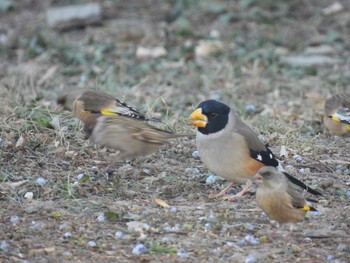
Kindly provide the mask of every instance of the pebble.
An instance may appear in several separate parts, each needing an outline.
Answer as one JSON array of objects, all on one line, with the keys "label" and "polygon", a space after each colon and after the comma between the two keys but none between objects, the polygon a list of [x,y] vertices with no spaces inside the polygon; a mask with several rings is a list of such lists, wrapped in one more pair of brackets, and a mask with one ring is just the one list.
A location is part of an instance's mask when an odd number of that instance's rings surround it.
[{"label": "pebble", "polygon": [[199,151],[195,150],[197,151],[193,151],[192,156],[193,158],[197,159],[201,158],[200,157]]},{"label": "pebble", "polygon": [[72,233],[70,232],[65,232],[63,236],[65,238],[70,238],[72,235]]},{"label": "pebble", "polygon": [[86,244],[90,247],[96,247],[96,242],[92,241],[90,241]]},{"label": "pebble", "polygon": [[237,244],[238,246],[251,245],[256,245],[260,242],[253,236],[251,235],[246,235],[246,236],[238,241],[237,240]]},{"label": "pebble", "polygon": [[16,224],[14,223],[18,223],[20,221],[20,217],[19,217],[15,215],[16,216],[11,216],[10,218],[10,222]]},{"label": "pebble", "polygon": [[250,104],[245,106],[245,111],[249,113],[251,113],[255,111],[256,109],[256,107],[254,105]]},{"label": "pebble", "polygon": [[332,261],[334,258],[334,256],[332,255],[327,255],[326,260],[328,261]]},{"label": "pebble", "polygon": [[82,173],[81,173],[77,175],[77,180],[79,180],[79,181],[83,178],[84,174]]},{"label": "pebble", "polygon": [[304,168],[300,168],[299,171],[299,173],[305,173],[305,169]]},{"label": "pebble", "polygon": [[116,231],[115,234],[115,238],[122,238],[124,235],[122,231]]},{"label": "pebble", "polygon": [[213,175],[209,175],[206,179],[206,184],[214,184],[216,182],[217,178],[217,177]]},{"label": "pebble", "polygon": [[46,184],[46,180],[44,178],[40,177],[36,179],[36,183],[42,186],[45,184]]},{"label": "pebble", "polygon": [[293,155],[292,159],[298,163],[302,162],[302,157],[299,155]]},{"label": "pebble", "polygon": [[26,198],[28,202],[31,202],[33,198],[33,192],[27,192],[24,196],[25,200]]},{"label": "pebble", "polygon": [[337,247],[338,250],[342,251],[346,251],[348,248],[348,246],[346,244],[342,243],[340,243]]},{"label": "pebble", "polygon": [[104,222],[105,220],[105,216],[104,215],[100,215],[97,217],[97,221],[100,222]]},{"label": "pebble", "polygon": [[257,261],[256,257],[253,255],[248,255],[245,260],[245,263],[256,263]]},{"label": "pebble", "polygon": [[180,248],[177,253],[177,257],[178,256],[181,258],[187,258],[188,257],[188,253],[184,250],[186,249]]},{"label": "pebble", "polygon": [[349,201],[350,199],[350,190],[348,190],[346,194],[348,199]]},{"label": "pebble", "polygon": [[132,253],[136,255],[139,255],[147,253],[147,248],[141,243],[137,244],[136,244],[132,250]]},{"label": "pebble", "polygon": [[169,209],[170,212],[175,213],[177,212],[177,208],[175,206],[171,206]]},{"label": "pebble", "polygon": [[255,228],[253,224],[249,223],[245,223],[244,226],[245,228],[249,230],[253,230]]},{"label": "pebble", "polygon": [[7,242],[4,240],[0,243],[0,249],[3,250],[7,250],[9,246]]},{"label": "pebble", "polygon": [[169,243],[169,239],[167,237],[163,237],[161,240],[161,243],[164,244],[168,244]]}]

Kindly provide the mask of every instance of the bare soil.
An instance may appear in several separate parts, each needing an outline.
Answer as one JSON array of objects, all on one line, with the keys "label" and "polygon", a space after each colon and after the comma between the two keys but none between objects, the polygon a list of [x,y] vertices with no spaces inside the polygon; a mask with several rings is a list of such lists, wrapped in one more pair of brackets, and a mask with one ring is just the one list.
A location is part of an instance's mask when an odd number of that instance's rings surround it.
[{"label": "bare soil", "polygon": [[[13,7],[0,13],[0,262],[350,262],[350,162],[349,139],[333,136],[326,131],[322,123],[324,100],[334,94],[350,90],[350,2],[341,0],[342,10],[326,15],[324,9],[336,2],[321,0],[299,1],[195,1],[101,1],[103,17],[102,25],[56,31],[46,26],[46,14],[50,1],[13,1]],[[63,89],[85,88],[105,90],[146,113],[163,118],[167,122],[166,128],[182,132],[196,132],[187,122],[188,115],[203,99],[216,98],[229,105],[268,143],[279,158],[281,146],[285,146],[288,153],[283,159],[283,165],[291,174],[324,193],[317,204],[318,214],[309,213],[306,221],[295,224],[293,233],[286,224],[278,229],[257,207],[253,189],[241,199],[233,202],[209,199],[208,195],[220,191],[228,182],[221,179],[210,185],[205,180],[212,173],[192,154],[196,150],[194,137],[179,139],[171,142],[152,155],[122,162],[113,150],[99,147],[84,138],[81,123],[68,111],[57,111],[56,98]],[[307,49],[326,45],[328,52],[320,54],[337,61],[305,66],[294,66],[281,62],[281,57],[299,55],[307,59]],[[159,58],[138,58],[135,51],[140,47],[165,47],[167,55]],[[220,41],[219,49],[205,57],[197,56],[196,49],[202,40],[213,41]],[[132,253],[137,244],[143,244],[146,249],[143,254]],[[155,202],[155,198],[163,199],[171,208],[166,208]],[[53,5],[71,4],[75,1],[51,1]],[[230,191],[232,195],[241,189],[239,185]],[[26,198],[28,192],[33,192],[33,200]],[[302,161],[296,162],[295,155],[300,155]]]}]

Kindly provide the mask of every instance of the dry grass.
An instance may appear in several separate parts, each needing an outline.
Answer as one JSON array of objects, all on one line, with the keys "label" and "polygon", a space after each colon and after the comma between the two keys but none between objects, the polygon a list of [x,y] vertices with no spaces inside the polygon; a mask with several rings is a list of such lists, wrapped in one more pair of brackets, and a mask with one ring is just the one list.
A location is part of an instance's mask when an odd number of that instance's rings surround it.
[{"label": "dry grass", "polygon": [[[0,108],[0,241],[7,241],[0,249],[0,262],[44,261],[138,262],[217,261],[244,262],[252,254],[258,262],[294,262],[298,261],[333,262],[347,262],[349,258],[350,217],[349,212],[350,156],[348,139],[331,136],[324,129],[321,119],[324,100],[332,94],[349,90],[349,43],[347,26],[350,5],[345,1],[341,1],[346,9],[342,13],[327,17],[320,13],[329,1],[312,1],[305,7],[302,1],[267,1],[263,4],[256,1],[186,1],[182,15],[171,25],[162,21],[163,14],[171,9],[170,1],[121,3],[102,2],[106,18],[102,27],[79,29],[59,33],[43,28],[43,7],[34,1],[25,1],[0,17],[0,24],[9,35],[9,41],[0,47],[0,96],[2,102]],[[200,161],[191,156],[196,147],[193,137],[175,140],[152,155],[124,162],[118,161],[116,153],[112,150],[101,148],[84,139],[81,124],[71,116],[70,112],[57,112],[55,99],[63,89],[78,87],[106,90],[146,113],[162,117],[169,128],[181,132],[195,132],[187,123],[187,117],[200,101],[209,98],[217,98],[233,107],[240,117],[255,129],[278,156],[282,144],[290,153],[283,161],[288,170],[306,183],[323,191],[325,196],[320,198],[319,215],[310,214],[310,219],[297,224],[297,230],[287,237],[288,227],[280,228],[275,239],[267,240],[274,228],[257,208],[253,193],[234,203],[218,200],[209,200],[207,196],[222,189],[226,182],[220,181],[212,185],[205,184],[206,177],[210,174]],[[336,66],[301,68],[282,65],[275,51],[277,47],[286,47],[291,54],[299,53],[320,35],[324,37],[323,43],[335,48],[333,56],[341,60]],[[193,50],[200,39],[208,39],[210,30],[219,30],[225,49],[215,56],[199,59],[194,56]],[[134,57],[138,45],[165,45],[169,56],[155,60],[140,60]],[[142,40],[130,41],[119,38],[125,30],[123,23],[138,24],[143,23],[145,36]],[[142,243],[149,249],[145,255],[134,255],[131,250],[138,243]],[[147,223],[149,228],[137,231],[130,229],[127,224],[134,221]],[[260,242],[256,245],[240,242],[246,235],[252,235]],[[153,198],[160,198],[176,209],[166,209],[154,203]],[[251,103],[257,110],[250,114],[244,108]],[[177,253],[182,247],[189,256],[183,259]],[[302,156],[302,163],[296,163],[292,157],[296,154]],[[30,203],[24,196],[28,192],[33,192],[33,199]],[[114,236],[116,231],[122,231],[124,235],[121,239]],[[44,178],[47,182],[41,186],[37,182],[37,178]],[[18,216],[20,220],[11,222],[11,216]],[[105,221],[101,222],[96,219],[105,214]],[[168,38],[162,33],[165,26],[168,31]],[[88,241],[94,241],[97,246],[90,246]],[[186,168],[198,168],[198,172]],[[16,19],[24,23],[15,23]]]}]

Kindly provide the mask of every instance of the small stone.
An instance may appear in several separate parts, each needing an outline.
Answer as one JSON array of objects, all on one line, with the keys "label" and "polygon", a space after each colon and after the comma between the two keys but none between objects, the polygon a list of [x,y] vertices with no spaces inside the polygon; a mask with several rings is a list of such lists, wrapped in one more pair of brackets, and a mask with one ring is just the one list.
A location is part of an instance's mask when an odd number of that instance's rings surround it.
[{"label": "small stone", "polygon": [[350,199],[350,190],[348,190],[346,194],[348,199],[349,201]]},{"label": "small stone", "polygon": [[62,254],[65,260],[66,259],[71,259],[72,257],[72,253],[68,251],[64,251]]},{"label": "small stone", "polygon": [[209,175],[206,179],[206,184],[214,184],[216,182],[217,178],[217,177],[213,175]]},{"label": "small stone", "polygon": [[195,150],[197,151],[193,151],[192,156],[193,158],[198,159],[200,158],[199,151]]},{"label": "small stone", "polygon": [[248,222],[249,223],[245,223],[244,226],[245,228],[249,230],[253,230],[255,228],[254,225]]},{"label": "small stone", "polygon": [[251,245],[257,245],[259,243],[258,238],[257,240],[254,236],[250,235],[246,235],[245,238],[244,238],[247,243]]},{"label": "small stone", "polygon": [[177,253],[177,257],[178,256],[181,258],[187,258],[188,257],[188,253],[184,250],[186,249],[180,248]]},{"label": "small stone", "polygon": [[124,235],[122,231],[116,231],[115,234],[115,238],[122,238]]},{"label": "small stone", "polygon": [[257,261],[256,257],[253,255],[248,255],[245,260],[245,263],[256,263]]},{"label": "small stone", "polygon": [[210,38],[216,39],[220,38],[220,32],[218,30],[212,29],[214,30],[211,30],[209,34]]},{"label": "small stone", "polygon": [[97,217],[97,221],[100,222],[104,222],[105,220],[105,216],[104,215],[100,215]]},{"label": "small stone", "polygon": [[24,196],[25,200],[26,198],[28,202],[31,202],[33,198],[33,192],[27,192]]},{"label": "small stone", "polygon": [[92,241],[90,241],[86,244],[90,247],[96,247],[96,242]]},{"label": "small stone", "polygon": [[18,223],[20,221],[20,217],[19,217],[15,215],[16,216],[11,216],[10,218],[10,222],[14,224]]},{"label": "small stone", "polygon": [[234,242],[228,241],[227,240],[226,245],[229,247],[233,247],[234,246]]},{"label": "small stone", "polygon": [[297,155],[293,155],[292,159],[298,163],[302,162],[302,157],[301,156],[296,154]]},{"label": "small stone", "polygon": [[337,1],[328,6],[323,9],[322,12],[325,15],[330,15],[340,12],[344,9],[344,6],[339,2]]},{"label": "small stone", "polygon": [[161,240],[161,243],[164,244],[168,244],[169,243],[169,239],[167,237],[163,237]]},{"label": "small stone", "polygon": [[169,211],[173,213],[176,213],[177,212],[177,208],[174,206],[173,206],[169,208]]},{"label": "small stone", "polygon": [[245,111],[249,113],[253,113],[256,109],[256,107],[254,105],[250,104],[245,106]]},{"label": "small stone", "polygon": [[132,250],[132,253],[136,255],[139,255],[147,253],[147,248],[141,243],[140,243],[136,245],[135,246]]},{"label": "small stone", "polygon": [[72,237],[72,233],[70,232],[65,232],[63,236],[64,238],[68,238]]},{"label": "small stone", "polygon": [[348,248],[347,244],[341,243],[337,246],[337,250],[344,251],[346,251]]},{"label": "small stone", "polygon": [[327,255],[326,260],[328,261],[332,261],[334,258],[334,256],[332,255]]},{"label": "small stone", "polygon": [[307,244],[308,243],[312,242],[312,239],[308,237],[304,238],[304,240]]},{"label": "small stone", "polygon": [[305,173],[305,169],[304,168],[300,168],[299,171],[299,173]]},{"label": "small stone", "polygon": [[79,181],[83,178],[84,174],[85,173],[81,173],[77,175],[77,180],[79,180]]},{"label": "small stone", "polygon": [[45,184],[46,184],[46,180],[44,178],[40,177],[36,179],[36,183],[42,186]]},{"label": "small stone", "polygon": [[0,249],[3,250],[7,250],[9,247],[8,243],[4,240],[0,243]]}]

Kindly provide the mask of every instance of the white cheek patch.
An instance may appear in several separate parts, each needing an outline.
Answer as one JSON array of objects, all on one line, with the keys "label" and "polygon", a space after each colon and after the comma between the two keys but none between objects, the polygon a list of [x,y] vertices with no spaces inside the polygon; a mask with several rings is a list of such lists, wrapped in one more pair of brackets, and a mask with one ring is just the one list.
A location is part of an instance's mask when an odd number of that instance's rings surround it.
[{"label": "white cheek patch", "polygon": [[262,157],[259,153],[256,158],[257,160],[262,161]]}]

